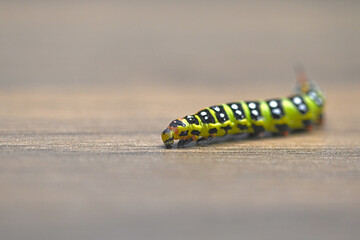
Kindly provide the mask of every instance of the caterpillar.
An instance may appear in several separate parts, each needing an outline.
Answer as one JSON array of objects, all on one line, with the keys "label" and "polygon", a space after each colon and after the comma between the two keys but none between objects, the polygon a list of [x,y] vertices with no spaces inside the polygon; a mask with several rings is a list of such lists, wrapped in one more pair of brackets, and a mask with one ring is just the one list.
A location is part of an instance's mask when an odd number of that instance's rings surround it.
[{"label": "caterpillar", "polygon": [[216,137],[221,137],[230,134],[234,135],[237,134],[247,133],[252,136],[261,136],[265,132],[286,136],[291,132],[299,130],[311,130],[315,124],[321,125],[323,118],[323,111],[325,100],[325,96],[317,84],[306,77],[304,70],[301,67],[296,70],[297,76],[297,80],[295,90],[291,96],[280,98],[274,98],[265,100],[251,101],[235,101],[205,108],[194,114],[173,120],[161,134],[162,140],[166,148],[172,148],[175,140],[178,140],[177,147],[180,148],[194,141],[198,142],[209,142]]}]

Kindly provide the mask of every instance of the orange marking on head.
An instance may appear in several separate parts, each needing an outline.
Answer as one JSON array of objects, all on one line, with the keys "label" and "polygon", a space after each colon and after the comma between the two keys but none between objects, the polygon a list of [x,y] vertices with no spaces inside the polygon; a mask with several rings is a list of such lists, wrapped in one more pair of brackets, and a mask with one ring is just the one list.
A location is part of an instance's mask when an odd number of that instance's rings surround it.
[{"label": "orange marking on head", "polygon": [[170,127],[167,127],[171,130],[177,135],[179,134],[179,131],[177,127],[168,126]]}]

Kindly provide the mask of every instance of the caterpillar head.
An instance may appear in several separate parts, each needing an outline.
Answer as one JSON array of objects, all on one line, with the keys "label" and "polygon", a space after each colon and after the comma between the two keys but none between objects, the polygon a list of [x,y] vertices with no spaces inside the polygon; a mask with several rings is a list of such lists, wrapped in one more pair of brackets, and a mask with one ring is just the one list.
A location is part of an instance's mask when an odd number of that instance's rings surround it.
[{"label": "caterpillar head", "polygon": [[163,143],[166,145],[164,146],[168,149],[173,147],[172,146],[174,143],[174,132],[168,128],[166,128],[162,133],[161,135]]},{"label": "caterpillar head", "polygon": [[163,143],[165,144],[166,148],[171,148],[174,143],[174,140],[178,140],[179,139],[183,136],[184,132],[187,132],[188,126],[188,124],[183,120],[185,119],[176,119],[171,122],[167,128],[163,131],[161,135]]}]

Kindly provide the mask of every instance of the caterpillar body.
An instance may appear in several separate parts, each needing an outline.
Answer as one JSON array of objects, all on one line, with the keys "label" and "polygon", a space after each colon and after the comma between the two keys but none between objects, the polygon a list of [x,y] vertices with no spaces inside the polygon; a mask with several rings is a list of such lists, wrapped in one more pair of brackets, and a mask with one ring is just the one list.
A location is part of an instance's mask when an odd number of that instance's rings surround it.
[{"label": "caterpillar body", "polygon": [[311,130],[314,124],[322,124],[323,109],[325,100],[325,96],[315,82],[308,80],[305,75],[304,71],[299,71],[297,75],[297,83],[294,94],[288,97],[254,101],[238,101],[212,106],[201,110],[195,114],[173,120],[165,130],[161,134],[162,140],[167,148],[171,148],[175,140],[179,140],[177,146],[182,147],[191,142],[195,141],[198,143],[202,141],[208,142],[215,137],[221,137],[230,134],[235,134],[248,133],[252,135],[261,135],[265,132],[269,132],[285,136],[295,130]]}]

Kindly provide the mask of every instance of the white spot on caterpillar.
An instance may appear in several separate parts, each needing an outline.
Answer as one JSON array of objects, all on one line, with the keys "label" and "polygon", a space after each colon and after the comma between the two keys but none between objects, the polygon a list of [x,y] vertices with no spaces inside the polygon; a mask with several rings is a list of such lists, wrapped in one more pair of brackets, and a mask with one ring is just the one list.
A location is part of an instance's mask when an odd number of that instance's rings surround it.
[{"label": "white spot on caterpillar", "polygon": [[273,114],[278,115],[278,117],[281,113],[281,110],[278,108],[276,108],[272,110]]},{"label": "white spot on caterpillar", "polygon": [[314,98],[318,96],[317,95],[316,92],[312,91],[308,93],[309,95],[310,96]]},{"label": "white spot on caterpillar", "polygon": [[293,100],[293,102],[297,105],[301,104],[302,102],[301,98],[299,97],[294,97]]},{"label": "white spot on caterpillar", "polygon": [[316,98],[315,100],[317,105],[320,106],[324,103],[323,102],[321,98]]},{"label": "white spot on caterpillar", "polygon": [[204,111],[203,111],[200,113],[202,116],[206,116],[208,114]]},{"label": "white spot on caterpillar", "polygon": [[239,110],[236,110],[235,112],[236,114],[241,116],[242,114],[243,113]]},{"label": "white spot on caterpillar", "polygon": [[239,108],[238,107],[236,104],[232,104],[231,107],[231,108],[235,110]]},{"label": "white spot on caterpillar", "polygon": [[273,100],[269,102],[269,106],[272,108],[276,108],[278,105],[278,103],[274,100]]},{"label": "white spot on caterpillar", "polygon": [[222,118],[225,117],[224,113],[220,113],[220,117]]},{"label": "white spot on caterpillar", "polygon": [[256,116],[260,115],[259,114],[257,110],[252,110],[251,113]]},{"label": "white spot on caterpillar", "polygon": [[305,104],[302,104],[298,106],[298,108],[300,111],[304,111],[304,113],[307,109],[307,108]]},{"label": "white spot on caterpillar", "polygon": [[214,110],[218,112],[220,111],[220,108],[218,107],[214,107]]},{"label": "white spot on caterpillar", "polygon": [[248,104],[248,107],[251,109],[255,109],[256,108],[256,104],[252,102]]}]

